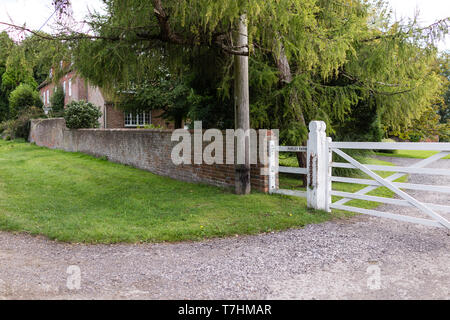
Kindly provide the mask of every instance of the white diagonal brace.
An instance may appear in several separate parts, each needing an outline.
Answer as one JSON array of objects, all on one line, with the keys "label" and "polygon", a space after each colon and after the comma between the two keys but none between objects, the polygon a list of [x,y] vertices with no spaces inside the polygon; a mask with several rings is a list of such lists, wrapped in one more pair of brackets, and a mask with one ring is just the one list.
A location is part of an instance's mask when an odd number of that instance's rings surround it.
[{"label": "white diagonal brace", "polygon": [[[439,153],[431,156],[416,163],[410,166],[413,168],[422,168],[433,162],[438,160],[450,154],[450,152],[441,152]],[[377,186],[368,186],[356,192],[356,194],[365,194],[378,188],[380,188]],[[397,173],[392,175],[385,178],[385,180],[390,181],[394,181],[406,175],[405,173]],[[346,203],[352,199],[347,198],[343,198],[333,204],[340,205],[342,205]]]},{"label": "white diagonal brace", "polygon": [[404,192],[395,186],[389,181],[381,177],[350,156],[338,149],[333,149],[333,151],[362,171],[378,182],[384,186],[388,188],[401,197],[409,202],[417,208],[436,220],[444,226],[450,229],[450,222],[414,198],[408,194]]}]

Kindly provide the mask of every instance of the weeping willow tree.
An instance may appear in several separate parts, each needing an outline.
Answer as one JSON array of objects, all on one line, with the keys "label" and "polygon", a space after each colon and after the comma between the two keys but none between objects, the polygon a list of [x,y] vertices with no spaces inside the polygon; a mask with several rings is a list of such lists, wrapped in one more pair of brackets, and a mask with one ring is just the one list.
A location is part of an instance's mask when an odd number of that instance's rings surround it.
[{"label": "weeping willow tree", "polygon": [[[233,101],[236,57],[249,57],[250,120],[254,128],[270,127],[281,129],[281,141],[287,144],[305,144],[307,136],[307,123],[312,120],[325,120],[330,135],[338,136],[348,128],[364,128],[394,130],[410,125],[427,107],[437,94],[442,80],[435,71],[436,53],[433,41],[448,32],[449,19],[441,20],[426,28],[418,28],[416,21],[392,24],[384,1],[348,0],[238,0],[234,1],[192,0],[145,1],[135,0],[104,0],[105,14],[94,13],[87,19],[92,32],[88,34],[63,29],[54,39],[70,42],[77,70],[94,84],[99,85],[112,96],[129,88],[138,86],[159,73],[162,65],[172,75],[193,74],[201,78],[206,70],[218,78],[216,89],[221,98]],[[237,42],[239,23],[245,15],[246,39],[243,45]],[[195,60],[201,56],[210,56],[210,60]],[[300,157],[299,164],[304,165],[306,161]]]}]

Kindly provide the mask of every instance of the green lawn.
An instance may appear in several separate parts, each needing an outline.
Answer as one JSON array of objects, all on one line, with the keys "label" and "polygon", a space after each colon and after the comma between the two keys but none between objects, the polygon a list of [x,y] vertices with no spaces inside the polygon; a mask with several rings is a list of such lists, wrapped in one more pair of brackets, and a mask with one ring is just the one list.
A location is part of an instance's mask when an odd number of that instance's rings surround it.
[{"label": "green lawn", "polygon": [[0,140],[0,229],[38,234],[62,241],[96,243],[133,242],[145,241],[150,242],[196,240],[212,237],[231,236],[237,234],[252,234],[303,226],[307,224],[322,222],[344,214],[317,212],[306,209],[306,199],[276,195],[268,195],[256,192],[244,197],[236,195],[227,190],[210,186],[186,183],[155,175],[151,173],[78,153],[70,153],[38,147],[24,142]]}]

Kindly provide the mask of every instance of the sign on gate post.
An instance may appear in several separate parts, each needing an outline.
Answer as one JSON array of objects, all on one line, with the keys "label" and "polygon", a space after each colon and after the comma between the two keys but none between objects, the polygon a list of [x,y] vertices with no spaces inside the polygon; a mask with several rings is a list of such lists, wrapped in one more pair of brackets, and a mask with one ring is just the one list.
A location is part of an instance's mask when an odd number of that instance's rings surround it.
[{"label": "sign on gate post", "polygon": [[331,170],[330,165],[331,159],[329,145],[331,139],[326,137],[326,124],[322,121],[311,121],[309,125],[309,134],[307,148],[307,168],[308,172],[307,179],[307,203],[308,207],[316,209],[330,211],[331,195]]},{"label": "sign on gate post", "polygon": [[269,145],[269,168],[268,166],[269,174],[269,193],[272,193],[277,187],[277,183],[276,179],[278,171],[278,160],[277,162],[278,157],[277,146],[276,141],[272,140],[269,140],[268,147]]}]

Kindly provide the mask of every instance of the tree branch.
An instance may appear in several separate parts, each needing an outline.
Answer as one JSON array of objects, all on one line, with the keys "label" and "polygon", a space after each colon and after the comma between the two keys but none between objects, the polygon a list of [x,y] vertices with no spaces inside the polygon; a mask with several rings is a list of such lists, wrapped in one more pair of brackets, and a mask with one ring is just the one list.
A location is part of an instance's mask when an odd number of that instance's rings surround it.
[{"label": "tree branch", "polygon": [[[248,46],[236,47],[230,46],[226,44],[222,34],[215,34],[212,41],[210,42],[206,40],[197,41],[194,39],[183,38],[182,36],[175,33],[171,30],[167,20],[169,16],[161,15],[159,11],[155,14],[159,22],[160,30],[160,34],[152,34],[148,32],[138,32],[134,34],[142,41],[156,40],[161,42],[174,44],[177,45],[200,46],[216,47],[231,55],[249,56]],[[0,24],[15,29],[27,32],[46,40],[57,41],[71,41],[87,39],[95,40],[118,41],[126,41],[125,37],[117,36],[100,36],[72,31],[72,34],[51,35],[35,31],[24,26],[20,26],[5,22],[0,22]]]}]

